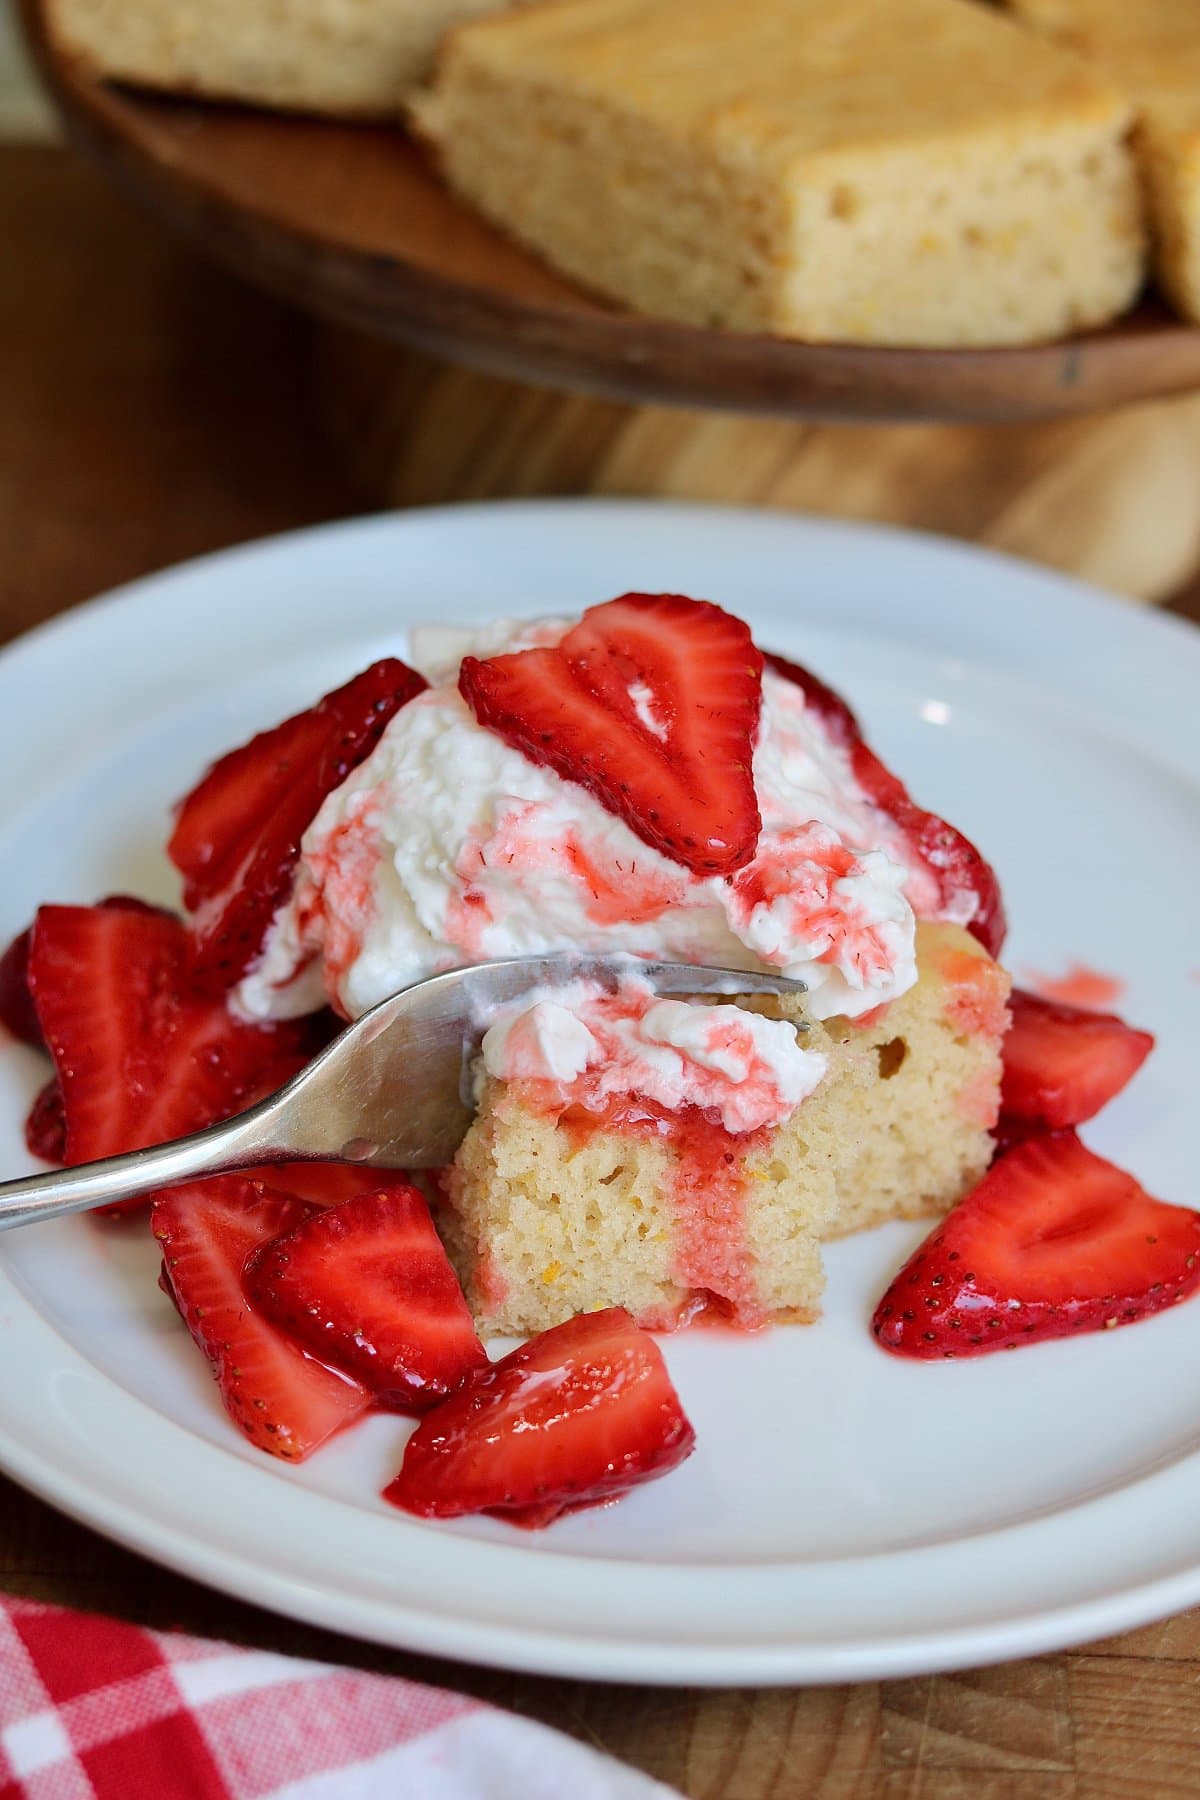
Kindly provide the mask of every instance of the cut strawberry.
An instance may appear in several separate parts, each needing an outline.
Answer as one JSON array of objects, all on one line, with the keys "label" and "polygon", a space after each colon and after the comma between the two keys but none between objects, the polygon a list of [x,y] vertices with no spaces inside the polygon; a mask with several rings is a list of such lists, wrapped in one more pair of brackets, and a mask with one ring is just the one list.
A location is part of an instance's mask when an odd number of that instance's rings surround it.
[{"label": "cut strawberry", "polygon": [[[28,982],[29,955],[32,933],[31,925],[13,940],[0,960],[0,1020],[16,1038],[43,1052],[47,1048]],[[111,895],[97,903],[103,908],[163,914],[164,909],[133,896]]]},{"label": "cut strawberry", "polygon": [[170,1140],[234,1115],[283,1084],[308,1060],[313,1047],[306,1022],[261,1027],[232,1018],[222,1001],[196,994],[189,984],[187,936],[181,921],[158,910],[50,906],[40,909],[33,928],[29,968],[30,987],[61,1086],[66,1123],[65,1161],[73,1164]]},{"label": "cut strawberry", "polygon": [[28,985],[28,965],[31,928],[27,928],[12,940],[0,961],[0,1020],[13,1037],[37,1049],[44,1049],[44,1041]]},{"label": "cut strawberry", "polygon": [[1014,988],[1010,1001],[1013,1022],[1003,1044],[1002,1111],[1007,1121],[1021,1121],[1055,1129],[1076,1125],[1092,1118],[1133,1077],[1155,1045],[1152,1034],[1132,1028],[1115,1015],[1083,1009]]},{"label": "cut strawberry", "polygon": [[383,1495],[393,1504],[424,1517],[453,1517],[484,1510],[526,1527],[541,1527],[567,1511],[597,1504],[680,1465],[694,1448],[694,1436],[655,1342],[621,1307],[583,1315],[537,1336],[500,1361],[474,1372],[457,1392],[424,1418],[406,1447],[402,1469]]},{"label": "cut strawberry", "polygon": [[365,1165],[336,1162],[297,1161],[255,1166],[254,1177],[273,1189],[289,1194],[306,1202],[314,1208],[327,1209],[363,1193],[374,1192],[389,1178],[378,1169]]},{"label": "cut strawberry", "polygon": [[31,1154],[47,1162],[61,1164],[65,1161],[66,1135],[66,1122],[62,1091],[58,1079],[54,1077],[44,1085],[34,1100],[25,1124],[25,1142]]},{"label": "cut strawberry", "polygon": [[914,1358],[966,1356],[1078,1332],[1129,1323],[1187,1297],[1200,1285],[1200,1215],[1150,1198],[1131,1176],[1090,1152],[1068,1131],[1030,1139],[1007,1152],[914,1254],[890,1286],[874,1314],[873,1331],[885,1349]]},{"label": "cut strawberry", "polygon": [[585,787],[651,846],[701,875],[728,874],[745,865],[754,855],[761,826],[751,766],[761,703],[762,658],[745,625],[714,605],[673,595],[631,594],[588,610],[557,647],[508,654],[484,661],[468,656],[461,665],[459,686],[480,723],[535,762]]},{"label": "cut strawberry", "polygon": [[379,1187],[374,1188],[310,1218],[262,1248],[246,1266],[246,1285],[251,1301],[304,1348],[368,1386],[382,1403],[402,1410],[421,1411],[439,1403],[488,1358],[474,1331],[471,1315],[420,1191],[406,1180]]},{"label": "cut strawberry", "polygon": [[241,1275],[248,1256],[263,1243],[299,1224],[309,1211],[303,1202],[272,1192],[257,1181],[241,1176],[226,1176],[174,1188],[154,1200],[151,1227],[164,1248],[163,1284],[211,1366],[230,1418],[255,1446],[288,1461],[301,1461],[329,1437],[366,1411],[372,1399],[363,1387],[322,1365],[286,1340],[245,1298]]},{"label": "cut strawberry", "polygon": [[939,885],[941,910],[961,917],[957,905],[966,897],[973,905],[967,927],[993,958],[999,955],[1007,931],[1001,892],[995,872],[970,840],[948,822],[913,803],[905,786],[866,745],[856,718],[846,702],[805,668],[771,653],[765,658],[771,670],[801,687],[815,716],[820,720],[830,741],[848,752],[855,780],[870,801],[893,818]]},{"label": "cut strawberry", "polygon": [[395,658],[378,662],[306,711],[291,718],[216,761],[180,806],[167,851],[184,877],[184,902],[192,917],[195,970],[202,983],[227,988],[239,980],[259,953],[272,918],[288,894],[302,836],[326,796],[368,755],[397,711],[426,687],[425,679]]}]

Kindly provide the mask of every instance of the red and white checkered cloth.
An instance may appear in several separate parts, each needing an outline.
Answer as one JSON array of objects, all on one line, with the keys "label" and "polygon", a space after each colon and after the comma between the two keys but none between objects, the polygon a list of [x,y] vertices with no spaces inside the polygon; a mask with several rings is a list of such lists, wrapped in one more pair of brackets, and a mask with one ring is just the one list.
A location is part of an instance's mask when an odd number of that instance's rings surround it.
[{"label": "red and white checkered cloth", "polygon": [[125,1624],[0,1596],[0,1800],[337,1800],[666,1800],[669,1789],[557,1732],[447,1690]]}]

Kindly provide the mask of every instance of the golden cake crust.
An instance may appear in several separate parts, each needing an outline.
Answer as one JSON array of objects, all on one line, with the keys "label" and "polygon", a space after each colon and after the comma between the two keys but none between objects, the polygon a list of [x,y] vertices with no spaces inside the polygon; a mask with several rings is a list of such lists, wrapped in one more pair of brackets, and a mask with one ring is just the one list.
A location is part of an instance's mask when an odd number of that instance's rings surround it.
[{"label": "golden cake crust", "polygon": [[1200,14],[1193,0],[1009,0],[1014,12],[1025,21],[1089,57],[1124,87],[1136,106],[1138,122],[1134,143],[1139,156],[1149,204],[1156,276],[1167,295],[1186,317],[1200,320]]},{"label": "golden cake crust", "polygon": [[[740,1149],[729,1186],[707,1165],[690,1194],[678,1152],[669,1140],[556,1118],[533,1106],[518,1084],[488,1082],[479,1115],[446,1179],[439,1223],[482,1333],[534,1333],[582,1310],[621,1303],[645,1324],[668,1325],[700,1302],[714,1303],[747,1324],[818,1317],[823,1283],[820,1242],[894,1218],[937,1215],[975,1184],[990,1161],[1000,1079],[999,1043],[1007,1021],[1008,977],[962,929],[951,925],[918,927],[919,982],[910,992],[864,1021],[807,1021],[806,1046],[826,1053],[830,1069],[820,1086],[779,1130],[755,1135]],[[754,1008],[802,1015],[802,1003],[755,1001]]]},{"label": "golden cake crust", "polygon": [[1141,278],[1141,223],[1135,173],[1124,139],[1130,112],[1119,91],[1087,62],[964,0],[741,0],[574,0],[459,28],[447,38],[431,95],[417,104],[417,122],[436,144],[449,181],[494,219],[586,284],[643,310],[696,323],[828,339],[921,344],[1024,342],[1110,317],[1127,305]]}]

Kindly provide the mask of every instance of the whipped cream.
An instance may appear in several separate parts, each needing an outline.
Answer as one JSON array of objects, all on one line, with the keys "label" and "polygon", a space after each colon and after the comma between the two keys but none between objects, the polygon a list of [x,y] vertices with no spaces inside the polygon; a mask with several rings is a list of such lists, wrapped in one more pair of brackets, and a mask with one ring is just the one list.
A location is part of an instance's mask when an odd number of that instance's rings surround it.
[{"label": "whipped cream", "polygon": [[690,1105],[718,1115],[725,1131],[740,1134],[782,1124],[823,1079],[828,1059],[803,1047],[794,1025],[726,1004],[700,1005],[658,997],[648,983],[634,977],[622,981],[614,995],[607,994],[596,984],[577,982],[556,990],[540,990],[502,1012],[482,1038],[482,1065],[488,1074],[505,1082],[538,1083],[540,1099],[559,1106],[580,1105],[599,1114],[624,1097],[653,1102],[675,1114]]},{"label": "whipped cream", "polygon": [[517,626],[501,623],[479,633],[438,630],[415,643],[413,658],[432,685],[396,715],[373,752],[326,800],[304,837],[293,893],[274,920],[261,959],[236,992],[239,1010],[257,1019],[295,1016],[330,1001],[351,1018],[409,983],[462,963],[578,948],[639,953],[736,968],[777,969],[808,984],[813,1015],[860,1014],[904,992],[915,981],[914,912],[935,915],[939,896],[929,872],[912,858],[900,829],[857,787],[846,752],[830,743],[797,686],[767,670],[753,770],[763,828],[754,860],[730,878],[699,876],[650,847],[585,788],[533,763],[478,723],[457,690],[458,664],[467,650],[485,655],[559,641],[567,625],[545,620]]}]

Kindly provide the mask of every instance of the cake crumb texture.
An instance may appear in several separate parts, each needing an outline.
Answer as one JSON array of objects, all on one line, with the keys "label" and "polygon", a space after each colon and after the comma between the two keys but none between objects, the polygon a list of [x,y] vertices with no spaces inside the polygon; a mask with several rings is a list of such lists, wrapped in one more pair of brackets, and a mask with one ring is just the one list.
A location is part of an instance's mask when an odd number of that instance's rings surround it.
[{"label": "cake crumb texture", "polygon": [[917,345],[1013,344],[1046,339],[1108,320],[1127,306],[1142,280],[1143,244],[1137,176],[1126,140],[1131,108],[1113,83],[1093,63],[968,0],[573,0],[461,26],[445,40],[431,93],[417,101],[416,122],[435,143],[448,181],[495,221],[587,286],[645,312],[693,324],[831,340]]},{"label": "cake crumb texture", "polygon": [[[968,934],[955,925],[918,926],[919,981],[906,995],[862,1020],[807,1021],[806,1045],[829,1056],[830,1071],[816,1092],[779,1129],[726,1140],[733,1155],[728,1184],[706,1175],[699,1194],[689,1185],[679,1146],[669,1136],[613,1130],[603,1123],[559,1118],[530,1104],[519,1083],[488,1082],[479,1114],[445,1180],[437,1219],[482,1334],[535,1333],[578,1312],[619,1303],[647,1326],[669,1326],[705,1304],[750,1326],[772,1320],[810,1321],[819,1315],[823,1281],[820,1242],[892,1219],[938,1215],[978,1181],[991,1160],[1009,979]],[[803,1019],[802,1002],[757,1000],[746,1004]]]},{"label": "cake crumb texture", "polygon": [[507,0],[253,0],[249,5],[236,0],[48,0],[47,17],[58,45],[92,65],[102,75],[147,86],[278,107],[348,116],[395,116],[402,111],[408,93],[427,75],[440,37],[448,27],[504,6]]},{"label": "cake crumb texture", "polygon": [[1200,9],[1194,0],[1009,0],[1013,10],[1024,21],[1092,59],[1130,93],[1138,113],[1135,139],[1148,201],[1156,276],[1167,297],[1188,319],[1200,320]]}]

